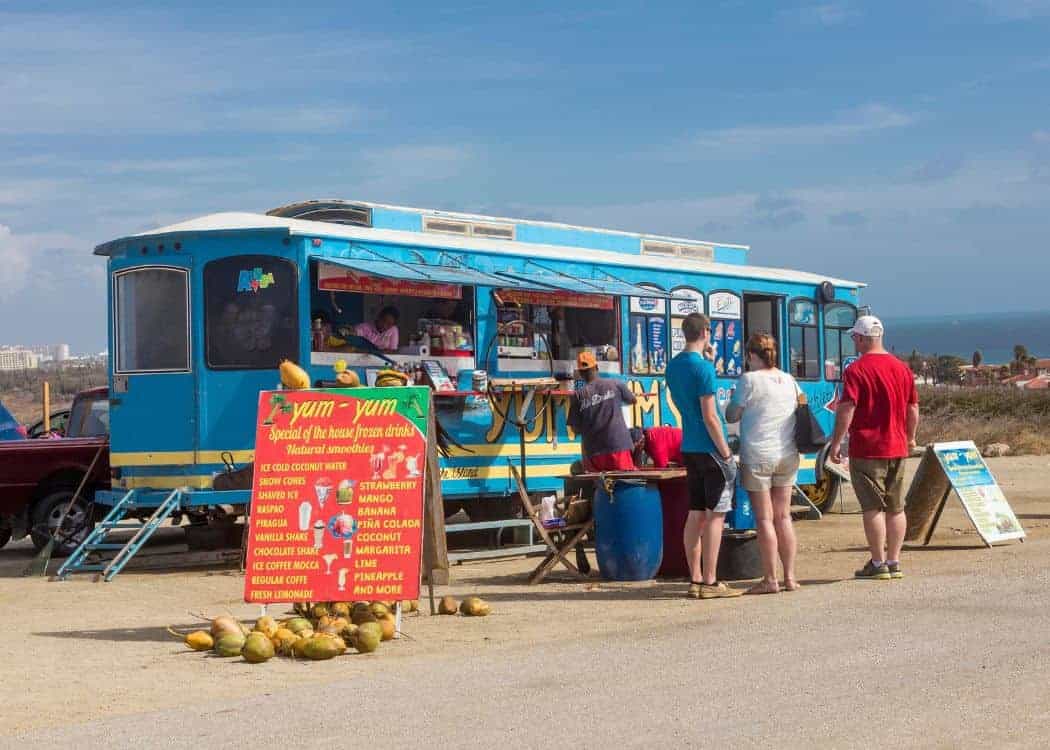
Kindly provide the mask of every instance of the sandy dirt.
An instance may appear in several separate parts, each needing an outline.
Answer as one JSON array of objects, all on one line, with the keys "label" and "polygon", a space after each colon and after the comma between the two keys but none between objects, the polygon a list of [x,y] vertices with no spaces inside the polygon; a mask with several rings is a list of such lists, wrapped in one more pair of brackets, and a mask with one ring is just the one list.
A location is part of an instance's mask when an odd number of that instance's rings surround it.
[{"label": "sandy dirt", "polygon": [[[701,603],[683,599],[684,582],[608,583],[570,583],[556,575],[540,586],[525,586],[525,576],[539,561],[533,558],[453,566],[451,586],[439,588],[438,595],[478,593],[494,605],[489,618],[409,616],[403,626],[408,638],[385,644],[376,655],[342,657],[331,662],[307,663],[279,659],[257,666],[188,651],[164,630],[170,624],[182,629],[198,623],[190,613],[230,613],[247,620],[258,616],[259,607],[241,602],[243,578],[236,572],[221,570],[163,573],[125,572],[110,584],[94,583],[87,575],[60,583],[18,577],[33,551],[24,541],[0,550],[0,619],[8,636],[0,641],[0,705],[4,706],[0,740],[13,734],[66,731],[162,709],[200,711],[246,698],[293,692],[430,667],[449,669],[477,657],[480,650],[493,659],[521,654],[522,645],[555,640],[563,647],[576,641],[593,644],[622,642],[649,628],[665,631],[721,622],[730,627],[736,611],[743,618],[768,617],[787,628],[827,628],[827,633],[792,632],[817,638],[850,638],[849,633],[834,634],[841,603],[856,607],[854,586],[883,584],[851,581],[852,571],[866,560],[860,520],[852,493],[845,493],[844,513],[832,512],[820,520],[797,523],[800,545],[799,574],[805,587],[799,594],[744,598],[733,602]],[[1028,543],[985,549],[956,501],[951,500],[930,547],[908,551],[904,558],[908,578],[891,584],[904,606],[921,610],[930,594],[929,586],[916,585],[924,579],[976,576],[990,584],[1045,569],[1050,562],[1050,457],[995,459],[991,465],[1029,536]],[[935,648],[938,629],[925,627],[911,636]],[[995,619],[998,602],[985,609],[978,605],[966,617]],[[820,650],[811,656],[819,670]]]}]

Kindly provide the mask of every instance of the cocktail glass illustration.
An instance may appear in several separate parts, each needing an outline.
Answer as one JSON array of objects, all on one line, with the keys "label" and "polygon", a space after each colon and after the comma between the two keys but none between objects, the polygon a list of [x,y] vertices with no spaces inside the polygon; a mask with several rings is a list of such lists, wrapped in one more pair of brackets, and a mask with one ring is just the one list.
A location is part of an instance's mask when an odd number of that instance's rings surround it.
[{"label": "cocktail glass illustration", "polygon": [[338,554],[334,553],[327,553],[321,556],[326,565],[326,575],[330,575],[332,571],[332,565],[334,561],[338,558]]},{"label": "cocktail glass illustration", "polygon": [[406,457],[405,464],[408,479],[409,478],[415,478],[420,476],[421,472],[419,466],[420,454],[417,454]]},{"label": "cocktail glass illustration", "polygon": [[347,505],[351,503],[353,498],[355,483],[354,481],[347,479],[343,479],[339,484],[337,488],[336,501],[338,505]]},{"label": "cocktail glass illustration", "polygon": [[338,572],[338,591],[345,591],[346,587],[346,582],[348,573],[348,569],[342,567]]},{"label": "cocktail glass illustration", "polygon": [[356,520],[348,514],[344,513],[340,513],[329,520],[328,527],[330,533],[337,539],[343,541],[343,557],[348,559],[352,553],[352,538],[358,528],[358,524]]},{"label": "cocktail glass illustration", "polygon": [[314,524],[313,528],[314,530],[314,549],[322,549],[325,526],[324,522],[321,520],[317,520]]},{"label": "cocktail glass illustration", "polygon": [[303,501],[299,507],[299,530],[303,532],[309,531],[311,525],[312,505],[307,501]]},{"label": "cocktail glass illustration", "polygon": [[327,477],[320,477],[315,484],[315,491],[319,507],[323,508],[332,488],[331,480]]},{"label": "cocktail glass illustration", "polygon": [[375,480],[381,479],[386,462],[386,447],[377,452],[372,453],[370,457],[370,468],[372,472],[372,479]]}]

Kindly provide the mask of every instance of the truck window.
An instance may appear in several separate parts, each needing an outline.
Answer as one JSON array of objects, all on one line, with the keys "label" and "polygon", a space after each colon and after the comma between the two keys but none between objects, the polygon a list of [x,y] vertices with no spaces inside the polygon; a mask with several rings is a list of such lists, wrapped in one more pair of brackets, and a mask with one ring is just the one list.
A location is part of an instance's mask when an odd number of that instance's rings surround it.
[{"label": "truck window", "polygon": [[109,403],[108,398],[82,398],[75,401],[69,416],[66,437],[101,437],[109,434]]},{"label": "truck window", "polygon": [[820,377],[817,306],[815,301],[807,299],[797,299],[790,302],[788,319],[789,331],[789,349],[790,371],[797,379],[816,380]]},{"label": "truck window", "polygon": [[856,357],[856,351],[849,331],[855,323],[857,315],[856,310],[853,306],[845,303],[833,303],[825,306],[824,313],[825,362],[825,379],[831,381],[840,380],[844,364]]},{"label": "truck window", "polygon": [[205,330],[206,360],[210,369],[276,369],[283,359],[299,360],[298,275],[296,265],[282,258],[263,255],[229,256],[209,263],[204,266]]},{"label": "truck window", "polygon": [[116,368],[117,373],[184,372],[190,369],[189,336],[188,273],[186,269],[166,267],[144,267],[116,273],[114,280]]}]

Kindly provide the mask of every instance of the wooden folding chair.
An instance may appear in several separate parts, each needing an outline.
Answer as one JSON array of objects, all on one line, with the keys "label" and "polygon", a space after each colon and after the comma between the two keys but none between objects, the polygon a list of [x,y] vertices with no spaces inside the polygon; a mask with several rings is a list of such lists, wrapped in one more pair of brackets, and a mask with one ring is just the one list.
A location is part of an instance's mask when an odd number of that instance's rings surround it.
[{"label": "wooden folding chair", "polygon": [[528,579],[529,585],[541,582],[560,561],[578,579],[586,580],[588,576],[582,572],[566,557],[594,527],[594,516],[584,522],[562,526],[555,529],[549,529],[544,526],[538,509],[530,499],[517,468],[513,463],[507,462],[518,489],[519,498],[525,511],[540,537],[550,550]]}]

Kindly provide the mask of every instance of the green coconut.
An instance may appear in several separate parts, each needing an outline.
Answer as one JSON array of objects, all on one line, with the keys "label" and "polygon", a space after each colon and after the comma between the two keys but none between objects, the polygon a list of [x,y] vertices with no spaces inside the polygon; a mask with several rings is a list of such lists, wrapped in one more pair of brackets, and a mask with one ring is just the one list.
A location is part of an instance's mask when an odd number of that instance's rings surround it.
[{"label": "green coconut", "polygon": [[274,618],[269,616],[263,616],[257,620],[253,628],[253,631],[262,633],[271,639],[280,627]]},{"label": "green coconut", "polygon": [[210,632],[213,638],[217,639],[228,633],[239,634],[244,635],[241,625],[233,616],[223,615],[213,619],[210,624]]},{"label": "green coconut", "polygon": [[267,661],[275,655],[275,650],[274,645],[270,638],[265,634],[261,632],[254,632],[246,638],[242,651],[242,654],[245,660],[251,663],[261,663]]},{"label": "green coconut", "polygon": [[353,612],[351,619],[353,624],[360,625],[370,622],[376,622],[376,616],[368,609],[358,609]]},{"label": "green coconut", "polygon": [[329,615],[328,607],[326,603],[321,602],[313,604],[310,610],[310,615],[313,619],[318,620],[321,618]]},{"label": "green coconut", "polygon": [[316,635],[306,640],[303,649],[303,653],[308,659],[315,660],[327,660],[339,655],[346,651],[346,645],[341,639],[335,636],[323,635]]},{"label": "green coconut", "polygon": [[382,602],[375,602],[371,604],[370,609],[372,613],[377,619],[389,615],[391,611],[387,604]]},{"label": "green coconut", "polygon": [[377,622],[368,622],[359,626],[355,636],[353,646],[361,653],[371,653],[377,650],[383,638],[383,633],[381,625]]},{"label": "green coconut", "polygon": [[245,637],[239,633],[226,633],[218,638],[215,642],[214,647],[214,652],[221,657],[233,657],[241,655],[243,649],[246,641]]},{"label": "green coconut", "polygon": [[299,639],[299,636],[286,628],[280,628],[271,639],[277,653],[285,656],[290,655],[293,644]]},{"label": "green coconut", "polygon": [[396,634],[396,618],[392,615],[388,615],[377,619],[382,631],[382,640],[387,641],[392,640]]},{"label": "green coconut", "polygon": [[335,602],[330,607],[330,614],[334,617],[349,620],[352,611],[349,603],[345,602]]},{"label": "green coconut", "polygon": [[285,628],[298,635],[308,630],[313,631],[313,626],[311,622],[305,618],[299,617],[297,618],[293,618],[284,624]]}]

